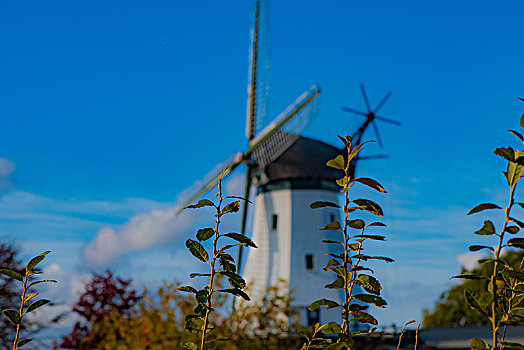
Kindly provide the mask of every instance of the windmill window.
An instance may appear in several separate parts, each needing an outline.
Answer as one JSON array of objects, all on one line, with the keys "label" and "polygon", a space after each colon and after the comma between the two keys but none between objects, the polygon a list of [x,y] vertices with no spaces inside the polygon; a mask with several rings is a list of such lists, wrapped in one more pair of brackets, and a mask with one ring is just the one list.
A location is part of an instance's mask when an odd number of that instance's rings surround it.
[{"label": "windmill window", "polygon": [[277,229],[278,221],[278,216],[277,214],[273,214],[272,217],[272,224],[271,226],[273,230],[276,230]]},{"label": "windmill window", "polygon": [[313,311],[311,311],[307,309],[307,322],[308,326],[312,326],[320,322],[320,309],[317,309]]},{"label": "windmill window", "polygon": [[308,270],[312,270],[313,268],[313,255],[311,254],[307,254],[305,255],[306,263],[306,269]]}]

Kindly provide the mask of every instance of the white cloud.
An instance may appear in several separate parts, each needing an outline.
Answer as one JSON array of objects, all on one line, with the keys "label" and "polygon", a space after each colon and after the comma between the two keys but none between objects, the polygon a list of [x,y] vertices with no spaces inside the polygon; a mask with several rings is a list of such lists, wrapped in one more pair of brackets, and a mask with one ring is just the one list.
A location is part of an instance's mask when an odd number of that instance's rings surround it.
[{"label": "white cloud", "polygon": [[9,179],[10,175],[15,171],[16,167],[14,162],[6,158],[0,158],[0,192],[4,191],[8,189],[12,188],[12,184],[10,180]]},{"label": "white cloud", "polygon": [[154,210],[148,213],[142,213],[132,218],[117,231],[109,227],[103,227],[97,233],[94,239],[84,247],[83,256],[85,264],[90,267],[100,267],[105,266],[112,261],[130,251],[136,251],[146,249],[158,244],[166,242],[183,234],[187,234],[187,230],[192,222],[191,215],[183,213],[176,217],[176,206],[165,210]]},{"label": "white cloud", "polygon": [[[93,240],[84,247],[83,254],[83,259],[86,266],[93,268],[103,267],[129,252],[145,250],[175,240],[181,240],[187,237],[191,227],[202,217],[209,217],[208,211],[184,211],[179,215],[175,215],[180,205],[175,205],[166,209],[160,210],[154,210],[134,216],[126,223],[116,230],[110,227],[104,227],[99,230]],[[243,188],[242,175],[237,175],[229,178],[224,187],[228,195],[239,195]],[[177,203],[184,203],[184,199],[188,197],[188,191],[184,191],[178,198]],[[224,223],[229,226],[230,218]]]},{"label": "white cloud", "polygon": [[458,263],[468,270],[471,270],[479,266],[477,262],[479,259],[486,258],[490,256],[490,254],[486,252],[477,252],[473,253],[471,252],[467,252],[465,253],[459,254],[456,259]]},{"label": "white cloud", "polygon": [[7,178],[15,171],[16,167],[14,162],[6,158],[0,158],[0,178]]}]

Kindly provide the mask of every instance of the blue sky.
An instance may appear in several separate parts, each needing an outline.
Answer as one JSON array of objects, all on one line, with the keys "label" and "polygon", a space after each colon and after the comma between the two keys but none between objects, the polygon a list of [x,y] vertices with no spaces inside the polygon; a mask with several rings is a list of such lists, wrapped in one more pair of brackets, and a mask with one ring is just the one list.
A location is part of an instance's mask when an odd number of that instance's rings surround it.
[{"label": "blue sky", "polygon": [[[97,251],[109,257],[97,269],[109,266],[122,275],[149,286],[171,278],[182,279],[195,266],[180,244],[198,224],[206,224],[205,216],[189,216],[175,223],[171,215],[177,195],[220,162],[246,146],[244,132],[250,15],[250,1],[66,2],[1,2],[0,7],[0,115],[2,122],[0,142],[0,187],[0,237],[21,246],[26,257],[47,249],[54,251],[47,259],[50,273],[63,276],[65,288],[50,291],[67,303],[74,299],[75,286],[70,281],[87,277],[94,267],[83,258],[84,248],[101,237],[122,239],[121,250]],[[384,116],[403,121],[403,127],[379,124],[385,150],[370,144],[367,154],[388,153],[390,159],[362,162],[359,173],[382,181],[390,193],[379,198],[385,209],[389,241],[377,248],[396,259],[397,263],[377,268],[390,304],[389,313],[379,312],[382,323],[402,323],[412,318],[419,320],[421,307],[429,307],[465,261],[468,243],[479,240],[471,233],[483,219],[465,217],[469,208],[482,201],[505,202],[502,162],[490,153],[496,147],[515,143],[507,128],[516,128],[524,106],[516,97],[524,95],[522,2],[462,1],[288,1],[270,2],[271,116],[275,116],[313,83],[322,85],[320,113],[304,134],[335,144],[336,134],[352,133],[362,120],[339,110],[342,105],[364,109],[358,85],[364,82],[373,105],[390,89],[394,94],[382,110]],[[241,171],[228,184],[230,191],[241,191]],[[149,241],[134,240],[140,230],[151,231]],[[155,272],[144,277],[143,269]]]}]

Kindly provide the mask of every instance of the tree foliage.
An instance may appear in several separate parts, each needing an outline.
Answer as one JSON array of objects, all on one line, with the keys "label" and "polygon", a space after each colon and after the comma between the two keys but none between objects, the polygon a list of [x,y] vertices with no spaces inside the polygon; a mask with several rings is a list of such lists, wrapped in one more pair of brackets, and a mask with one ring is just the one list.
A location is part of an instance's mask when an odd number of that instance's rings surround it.
[{"label": "tree foliage", "polygon": [[[490,322],[486,317],[469,306],[464,297],[464,291],[469,290],[479,294],[487,292],[488,285],[488,281],[483,279],[464,279],[462,282],[453,286],[441,294],[434,306],[431,310],[425,309],[423,312],[423,327],[452,327],[475,326],[489,326]],[[505,262],[517,269],[524,255],[522,251],[509,250],[503,257]],[[493,263],[489,264],[483,264],[469,271],[462,267],[461,274],[485,275],[493,271]]]},{"label": "tree foliage", "polygon": [[54,348],[58,348],[84,350],[94,349],[101,342],[101,336],[99,332],[93,330],[93,326],[99,323],[106,317],[112,313],[116,313],[122,315],[123,317],[130,316],[133,308],[139,299],[136,291],[132,289],[130,280],[124,280],[118,277],[114,277],[112,272],[108,270],[103,274],[95,274],[90,282],[86,285],[85,290],[73,307],[72,311],[79,315],[81,319],[74,324],[72,332],[64,337],[59,344],[55,343]]},{"label": "tree foliage", "polygon": [[[182,349],[184,343],[198,341],[200,336],[185,329],[185,317],[193,313],[195,300],[193,295],[178,292],[179,283],[165,283],[154,293],[145,292],[139,301],[129,312],[121,313],[114,309],[100,319],[94,319],[86,325],[89,330],[89,338],[97,340],[81,344],[82,348],[88,348],[102,350],[146,349],[157,350]],[[211,343],[217,348],[226,350],[260,349],[277,350],[291,348],[296,342],[297,324],[287,322],[297,315],[290,307],[291,298],[287,292],[285,284],[281,281],[278,285],[269,287],[261,300],[238,303],[235,313],[225,316],[218,312],[210,315],[210,322],[215,325],[214,332],[216,338],[228,338],[227,342]],[[227,297],[219,296],[214,304],[217,309],[225,309]],[[219,285],[224,281],[218,280]]]}]

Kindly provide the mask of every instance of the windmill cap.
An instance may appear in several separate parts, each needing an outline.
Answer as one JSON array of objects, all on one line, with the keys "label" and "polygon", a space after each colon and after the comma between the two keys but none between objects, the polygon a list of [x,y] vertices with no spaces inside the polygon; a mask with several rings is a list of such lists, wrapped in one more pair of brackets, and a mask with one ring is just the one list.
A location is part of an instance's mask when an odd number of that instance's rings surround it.
[{"label": "windmill cap", "polygon": [[284,180],[294,180],[298,179],[311,180],[323,180],[335,183],[343,174],[341,171],[327,166],[327,161],[336,157],[337,155],[342,154],[342,150],[321,141],[301,136],[291,146],[274,161],[265,167],[264,172],[267,177],[268,183]]}]

